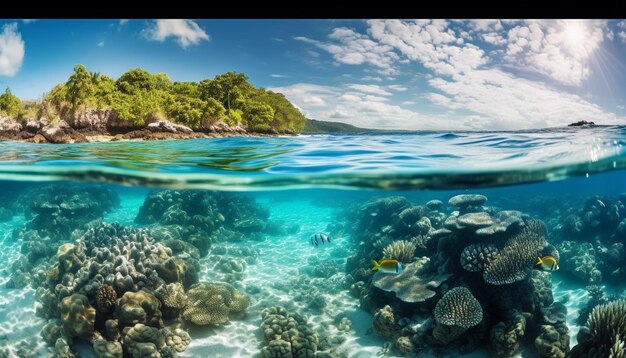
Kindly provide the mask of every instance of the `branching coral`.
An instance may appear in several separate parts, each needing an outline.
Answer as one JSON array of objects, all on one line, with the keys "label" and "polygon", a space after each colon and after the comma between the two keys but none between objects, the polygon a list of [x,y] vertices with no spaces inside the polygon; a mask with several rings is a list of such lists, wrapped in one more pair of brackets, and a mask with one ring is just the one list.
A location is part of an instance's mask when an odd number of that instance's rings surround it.
[{"label": "branching coral", "polygon": [[626,300],[618,300],[595,307],[589,316],[586,326],[582,328],[578,335],[578,344],[572,351],[572,357],[609,357],[613,350],[616,355],[623,354],[623,348],[622,337],[626,337]]},{"label": "branching coral", "polygon": [[409,241],[402,240],[398,241],[395,241],[384,248],[382,253],[384,258],[393,258],[405,263],[411,262],[413,258],[416,247],[414,243]]}]

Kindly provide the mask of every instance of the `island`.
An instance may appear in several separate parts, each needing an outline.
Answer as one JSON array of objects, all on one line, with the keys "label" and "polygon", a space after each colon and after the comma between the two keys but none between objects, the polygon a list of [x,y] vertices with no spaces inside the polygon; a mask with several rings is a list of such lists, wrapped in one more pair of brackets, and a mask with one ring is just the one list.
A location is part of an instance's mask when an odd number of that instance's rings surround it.
[{"label": "island", "polygon": [[141,68],[131,69],[116,80],[96,72],[89,72],[85,66],[79,64],[74,67],[73,72],[66,82],[58,84],[37,101],[22,101],[7,88],[0,96],[0,140],[15,140],[39,143],[66,143],[136,139],[178,139],[240,135],[295,135],[305,128],[307,121],[303,114],[282,94],[261,88],[255,88],[244,73],[230,72],[196,82],[173,82],[166,73],[152,74]]}]

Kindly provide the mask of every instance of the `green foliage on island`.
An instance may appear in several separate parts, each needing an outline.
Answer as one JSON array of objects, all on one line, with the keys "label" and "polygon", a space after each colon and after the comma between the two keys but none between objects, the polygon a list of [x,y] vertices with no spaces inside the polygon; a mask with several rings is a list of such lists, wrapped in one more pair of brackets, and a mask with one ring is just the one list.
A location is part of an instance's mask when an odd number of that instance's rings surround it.
[{"label": "green foliage on island", "polygon": [[6,88],[5,92],[0,96],[0,115],[3,115],[12,117],[16,117],[20,114],[21,108],[21,103],[19,98],[12,94],[9,88]]},{"label": "green foliage on island", "polygon": [[[108,109],[113,111],[118,118],[140,126],[151,120],[165,119],[195,128],[207,128],[216,123],[221,122],[231,125],[242,125],[252,132],[284,131],[300,132],[304,128],[306,120],[302,114],[284,95],[261,88],[256,88],[248,82],[248,77],[242,73],[230,72],[196,82],[174,82],[164,73],[152,74],[140,68],[133,69],[125,73],[116,80],[96,72],[89,72],[85,66],[77,64],[67,82],[59,84],[46,94],[40,105],[39,112],[49,118],[58,117],[62,119],[74,118],[87,109]],[[4,101],[13,103],[6,105],[12,116],[20,118],[20,113],[16,114],[13,99],[4,100],[1,96],[0,109],[4,111]]]}]

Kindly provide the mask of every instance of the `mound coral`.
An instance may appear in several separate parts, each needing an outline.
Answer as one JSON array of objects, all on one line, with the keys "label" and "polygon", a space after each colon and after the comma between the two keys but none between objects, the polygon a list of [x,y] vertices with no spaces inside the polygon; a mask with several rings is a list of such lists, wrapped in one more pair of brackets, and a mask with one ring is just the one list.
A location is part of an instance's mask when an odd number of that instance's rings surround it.
[{"label": "mound coral", "polygon": [[197,325],[222,325],[229,322],[229,315],[232,313],[240,313],[246,310],[249,303],[248,296],[225,283],[199,283],[192,286],[187,292],[188,302],[182,312],[183,319]]},{"label": "mound coral", "polygon": [[318,346],[318,336],[308,325],[306,317],[296,314],[289,313],[282,307],[272,307],[263,310],[261,327],[265,340],[266,344],[261,351],[262,358],[289,357],[314,357]]},{"label": "mound coral", "polygon": [[392,258],[396,259],[401,262],[406,263],[411,262],[413,258],[416,246],[413,242],[402,240],[398,241],[395,241],[384,248],[382,253],[384,258]]}]

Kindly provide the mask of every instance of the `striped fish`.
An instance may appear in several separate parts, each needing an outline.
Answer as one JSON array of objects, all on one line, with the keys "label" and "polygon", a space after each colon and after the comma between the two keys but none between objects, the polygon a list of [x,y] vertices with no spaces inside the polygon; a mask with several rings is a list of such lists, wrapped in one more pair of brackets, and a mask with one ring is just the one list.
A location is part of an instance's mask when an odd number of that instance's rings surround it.
[{"label": "striped fish", "polygon": [[330,238],[327,234],[323,233],[319,232],[321,233],[316,233],[312,235],[311,234],[310,241],[311,245],[316,246],[323,246],[329,244],[331,240]]}]

